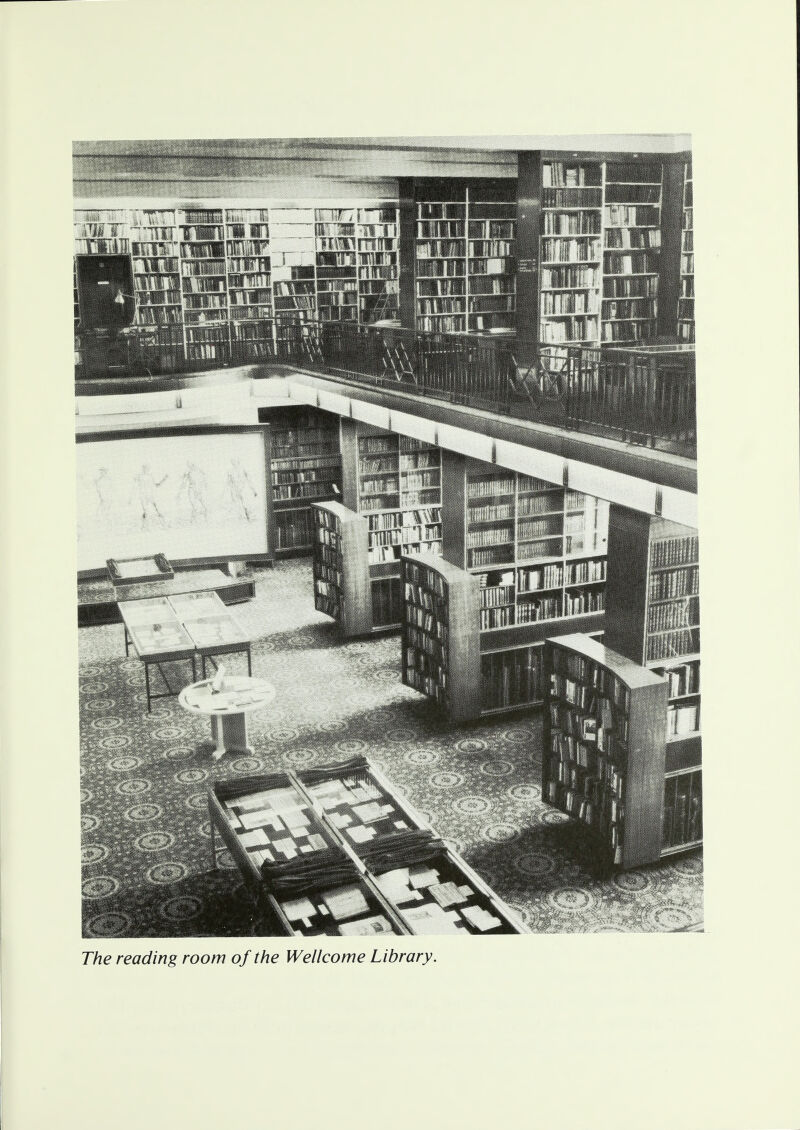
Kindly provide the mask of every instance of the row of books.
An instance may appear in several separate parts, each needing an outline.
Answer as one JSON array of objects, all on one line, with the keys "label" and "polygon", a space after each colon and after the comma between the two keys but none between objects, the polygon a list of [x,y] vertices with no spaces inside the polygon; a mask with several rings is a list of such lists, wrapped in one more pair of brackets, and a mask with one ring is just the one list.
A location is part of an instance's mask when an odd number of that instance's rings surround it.
[{"label": "row of books", "polygon": [[700,628],[691,628],[677,629],[648,637],[646,647],[646,662],[654,662],[700,653]]},{"label": "row of books", "polygon": [[131,254],[135,257],[154,257],[165,256],[177,260],[177,251],[175,246],[171,241],[157,240],[145,241],[147,242],[136,241],[131,243]]},{"label": "row of books", "polygon": [[600,186],[602,182],[602,169],[600,163],[570,163],[562,161],[548,161],[542,163],[542,187],[566,187],[571,188],[589,186]]},{"label": "row of books", "polygon": [[605,200],[607,204],[656,204],[660,202],[661,192],[660,184],[655,185],[633,184],[613,184],[607,183],[605,190]]},{"label": "row of books", "polygon": [[387,546],[404,546],[411,543],[441,542],[441,525],[419,525],[398,527],[383,531],[372,532],[369,536],[370,546],[380,547]]},{"label": "row of books", "polygon": [[666,779],[665,783],[662,816],[662,848],[669,848],[702,840],[702,786],[701,773],[698,771]]},{"label": "row of books", "polygon": [[667,737],[684,736],[698,731],[700,727],[700,706],[696,703],[691,704],[673,704],[668,707],[667,714]]},{"label": "row of books", "polygon": [[578,187],[550,188],[544,187],[542,191],[542,204],[544,208],[599,208],[602,204],[602,189],[589,187],[584,188]]},{"label": "row of books", "polygon": [[626,227],[606,228],[604,235],[604,248],[609,249],[661,249],[661,233],[659,228],[630,229]]},{"label": "row of books", "polygon": [[662,568],[673,565],[687,565],[696,564],[698,560],[698,539],[696,535],[676,537],[654,541],[651,548],[651,568]]},{"label": "row of books", "polygon": [[412,508],[408,510],[391,512],[372,515],[368,519],[370,532],[397,529],[404,527],[426,527],[439,524],[441,520],[441,510],[437,505],[432,507]]},{"label": "row of books", "polygon": [[568,263],[593,262],[599,261],[602,247],[600,239],[591,238],[548,238],[541,239],[541,254],[543,263],[560,262]]},{"label": "row of books", "polygon": [[570,342],[592,341],[597,339],[599,326],[597,317],[589,316],[584,317],[577,315],[569,322],[543,322],[541,329],[541,338],[544,344],[556,344]]},{"label": "row of books", "polygon": [[647,627],[648,632],[654,633],[676,628],[691,628],[699,623],[699,600],[697,596],[691,597],[676,597],[672,602],[652,605],[648,610]]},{"label": "row of books", "polygon": [[628,254],[622,254],[606,251],[604,269],[606,273],[626,275],[644,273],[658,273],[658,259],[655,252],[643,252]]},{"label": "row of books", "polygon": [[547,235],[599,235],[601,231],[601,213],[595,209],[590,211],[575,211],[569,212],[545,211],[542,216],[542,234]]},{"label": "row of books", "polygon": [[542,698],[542,647],[528,646],[498,653],[481,655],[481,668],[482,710],[491,710],[537,702]]},{"label": "row of books", "polygon": [[543,316],[569,314],[598,314],[600,310],[600,299],[597,291],[565,291],[561,292],[543,291],[541,297],[541,311]]},{"label": "row of books", "polygon": [[568,697],[564,692],[564,683],[559,680],[569,680],[570,684],[568,688],[571,694],[575,686],[582,685],[586,690],[595,691],[608,698],[625,712],[629,710],[629,690],[621,680],[605,668],[584,657],[560,648],[554,648],[552,688],[557,697],[565,697],[576,705],[581,705],[580,701]]}]

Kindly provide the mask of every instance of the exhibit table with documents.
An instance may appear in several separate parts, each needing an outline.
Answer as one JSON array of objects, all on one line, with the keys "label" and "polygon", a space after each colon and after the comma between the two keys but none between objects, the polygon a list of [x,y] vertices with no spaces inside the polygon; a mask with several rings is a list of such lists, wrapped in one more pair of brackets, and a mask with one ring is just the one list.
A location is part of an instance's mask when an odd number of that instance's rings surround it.
[{"label": "exhibit table with documents", "polygon": [[218,832],[252,893],[266,910],[265,920],[272,932],[296,936],[376,936],[382,934],[503,934],[528,932],[517,916],[458,855],[445,845],[405,801],[401,801],[389,781],[364,758],[296,773],[289,772],[216,783],[208,791],[215,867]]}]

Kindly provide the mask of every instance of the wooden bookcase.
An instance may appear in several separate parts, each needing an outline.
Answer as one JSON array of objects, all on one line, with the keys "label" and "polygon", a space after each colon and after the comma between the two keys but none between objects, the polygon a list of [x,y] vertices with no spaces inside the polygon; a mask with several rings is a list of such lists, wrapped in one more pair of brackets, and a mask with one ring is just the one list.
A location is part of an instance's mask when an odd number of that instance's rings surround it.
[{"label": "wooden bookcase", "polygon": [[438,448],[409,437],[381,431],[366,424],[343,419],[341,425],[343,504],[367,518],[369,531],[368,559],[373,593],[373,620],[375,630],[399,626],[403,616],[403,592],[400,582],[400,558],[402,554],[440,553],[442,541],[441,492],[441,454]]},{"label": "wooden bookcase", "polygon": [[298,405],[275,408],[259,408],[259,421],[271,424],[273,501],[276,531],[276,554],[283,555],[311,552],[314,541],[314,524],[311,506],[316,501],[334,500],[341,491],[341,465],[338,418],[322,411]]},{"label": "wooden bookcase", "polygon": [[437,556],[423,554],[402,559],[402,579],[405,604],[402,637],[402,673],[403,683],[433,698],[443,707],[451,721],[458,722],[475,716],[475,698],[479,691],[481,673],[479,643],[474,627],[478,613],[478,583],[475,577]]},{"label": "wooden bookcase", "polygon": [[636,344],[655,336],[657,332],[661,239],[661,214],[663,167],[657,158],[639,161],[623,160],[605,162],[603,265],[602,342]]},{"label": "wooden bookcase", "polygon": [[315,609],[336,619],[343,637],[359,636],[372,631],[372,599],[367,559],[368,545],[368,530],[366,520],[337,502],[313,503],[314,525],[313,566]]},{"label": "wooden bookcase", "polygon": [[545,655],[548,690],[544,724],[542,767],[542,797],[550,804],[587,825],[596,845],[596,861],[599,871],[615,868],[626,869],[657,861],[661,854],[661,817],[665,754],[663,720],[667,702],[667,688],[663,678],[584,635],[570,635],[548,640]]},{"label": "wooden bookcase", "polygon": [[130,250],[130,241],[127,209],[101,208],[78,209],[74,210],[74,251],[76,255],[108,255],[128,254]]},{"label": "wooden bookcase", "polygon": [[320,320],[326,322],[357,322],[359,305],[358,270],[358,257],[356,247],[356,208],[316,208],[315,215],[316,270],[317,306]]},{"label": "wooden bookcase", "polygon": [[692,164],[689,160],[684,168],[683,203],[681,233],[680,286],[679,290],[677,332],[680,340],[686,342],[695,342],[693,214],[693,191]]},{"label": "wooden bookcase", "polygon": [[183,317],[179,265],[178,240],[174,209],[137,209],[130,213],[130,244],[138,323],[148,325],[164,325],[181,323]]},{"label": "wooden bookcase", "polygon": [[603,167],[599,160],[542,160],[541,169],[541,229],[540,246],[541,268],[540,321],[539,339],[542,344],[595,345],[599,342],[600,286],[602,269]]},{"label": "wooden bookcase", "polygon": [[398,220],[398,208],[396,204],[386,206],[362,207],[358,209],[356,226],[358,261],[358,320],[362,325],[397,317],[399,306]]},{"label": "wooden bookcase", "polygon": [[225,247],[231,336],[233,341],[248,342],[248,356],[269,358],[273,353],[271,331],[266,331],[260,321],[272,317],[271,265],[269,233],[269,210],[265,208],[225,208]]},{"label": "wooden bookcase", "polygon": [[472,717],[542,704],[542,650],[545,638],[559,630],[595,633],[603,629],[607,504],[572,490],[448,452],[442,452],[442,521],[444,558],[474,578],[479,589],[476,616],[464,637],[451,639],[450,650],[477,645],[481,658],[480,678],[471,703]]},{"label": "wooden bookcase", "polygon": [[668,695],[663,724],[666,752],[663,787],[663,855],[698,846],[702,841],[702,766],[698,531],[613,504],[610,511],[605,643],[666,680]]},{"label": "wooden bookcase", "polygon": [[551,151],[526,151],[519,154],[517,238],[517,329],[520,335],[560,351],[559,346],[635,345],[660,335],[675,336],[677,331],[680,216],[683,169],[688,154],[625,154],[606,152],[568,154]]},{"label": "wooden bookcase", "polygon": [[416,186],[414,257],[415,325],[421,331],[448,333],[477,332],[513,328],[515,316],[515,244],[516,214],[515,181],[474,180],[419,181]]},{"label": "wooden bookcase", "polygon": [[226,352],[223,347],[229,340],[228,319],[227,274],[225,254],[224,217],[222,208],[186,208],[177,210],[176,220],[178,225],[183,319],[187,358],[194,360],[225,360]]},{"label": "wooden bookcase", "polygon": [[315,212],[313,208],[271,208],[270,213],[271,274],[274,311],[276,315],[285,315],[301,321],[313,320],[317,316],[316,293],[316,263]]}]

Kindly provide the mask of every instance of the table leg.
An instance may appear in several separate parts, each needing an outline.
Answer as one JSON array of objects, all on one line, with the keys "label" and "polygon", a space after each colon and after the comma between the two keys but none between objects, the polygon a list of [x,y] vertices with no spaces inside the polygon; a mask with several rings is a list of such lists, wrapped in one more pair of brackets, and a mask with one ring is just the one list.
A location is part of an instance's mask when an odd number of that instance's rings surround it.
[{"label": "table leg", "polygon": [[251,648],[248,643],[247,650],[248,674],[249,677],[252,677],[251,654]]},{"label": "table leg", "polygon": [[126,624],[123,622],[124,639],[125,651],[125,656],[128,657],[129,653],[129,637]]},{"label": "table leg", "polygon": [[219,715],[211,715],[212,736],[215,744],[215,748],[212,753],[212,758],[217,761],[226,753],[241,753],[252,754],[252,749],[248,746],[246,716],[243,712],[242,714]]},{"label": "table leg", "polygon": [[151,695],[150,691],[149,668],[149,664],[145,661],[145,678],[146,686],[147,704],[148,712],[151,712]]}]

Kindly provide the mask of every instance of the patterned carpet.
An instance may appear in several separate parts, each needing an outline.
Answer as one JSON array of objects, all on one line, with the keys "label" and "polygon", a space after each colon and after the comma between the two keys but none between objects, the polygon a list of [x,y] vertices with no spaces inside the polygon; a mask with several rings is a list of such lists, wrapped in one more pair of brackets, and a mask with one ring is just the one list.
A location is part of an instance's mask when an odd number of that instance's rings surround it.
[{"label": "patterned carpet", "polygon": [[[122,625],[82,628],[79,633],[82,803],[83,920],[85,937],[243,936],[253,931],[251,903],[228,852],[220,853],[218,870],[213,870],[206,796],[210,781],[264,770],[311,767],[363,753],[372,759],[445,840],[473,866],[534,932],[658,932],[701,928],[703,895],[702,858],[699,852],[602,881],[591,876],[583,830],[541,801],[539,783],[541,727],[536,713],[450,727],[431,702],[401,684],[398,636],[341,644],[331,620],[313,610],[310,562],[303,558],[257,572],[257,599],[236,607],[235,615],[253,634],[253,673],[271,681],[277,689],[275,705],[248,720],[255,756],[215,761],[197,744],[211,737],[208,722],[188,715],[174,699],[159,700],[147,715],[142,663],[124,656]],[[233,656],[228,670],[244,670],[244,657]],[[188,663],[178,677],[189,682]]]}]

